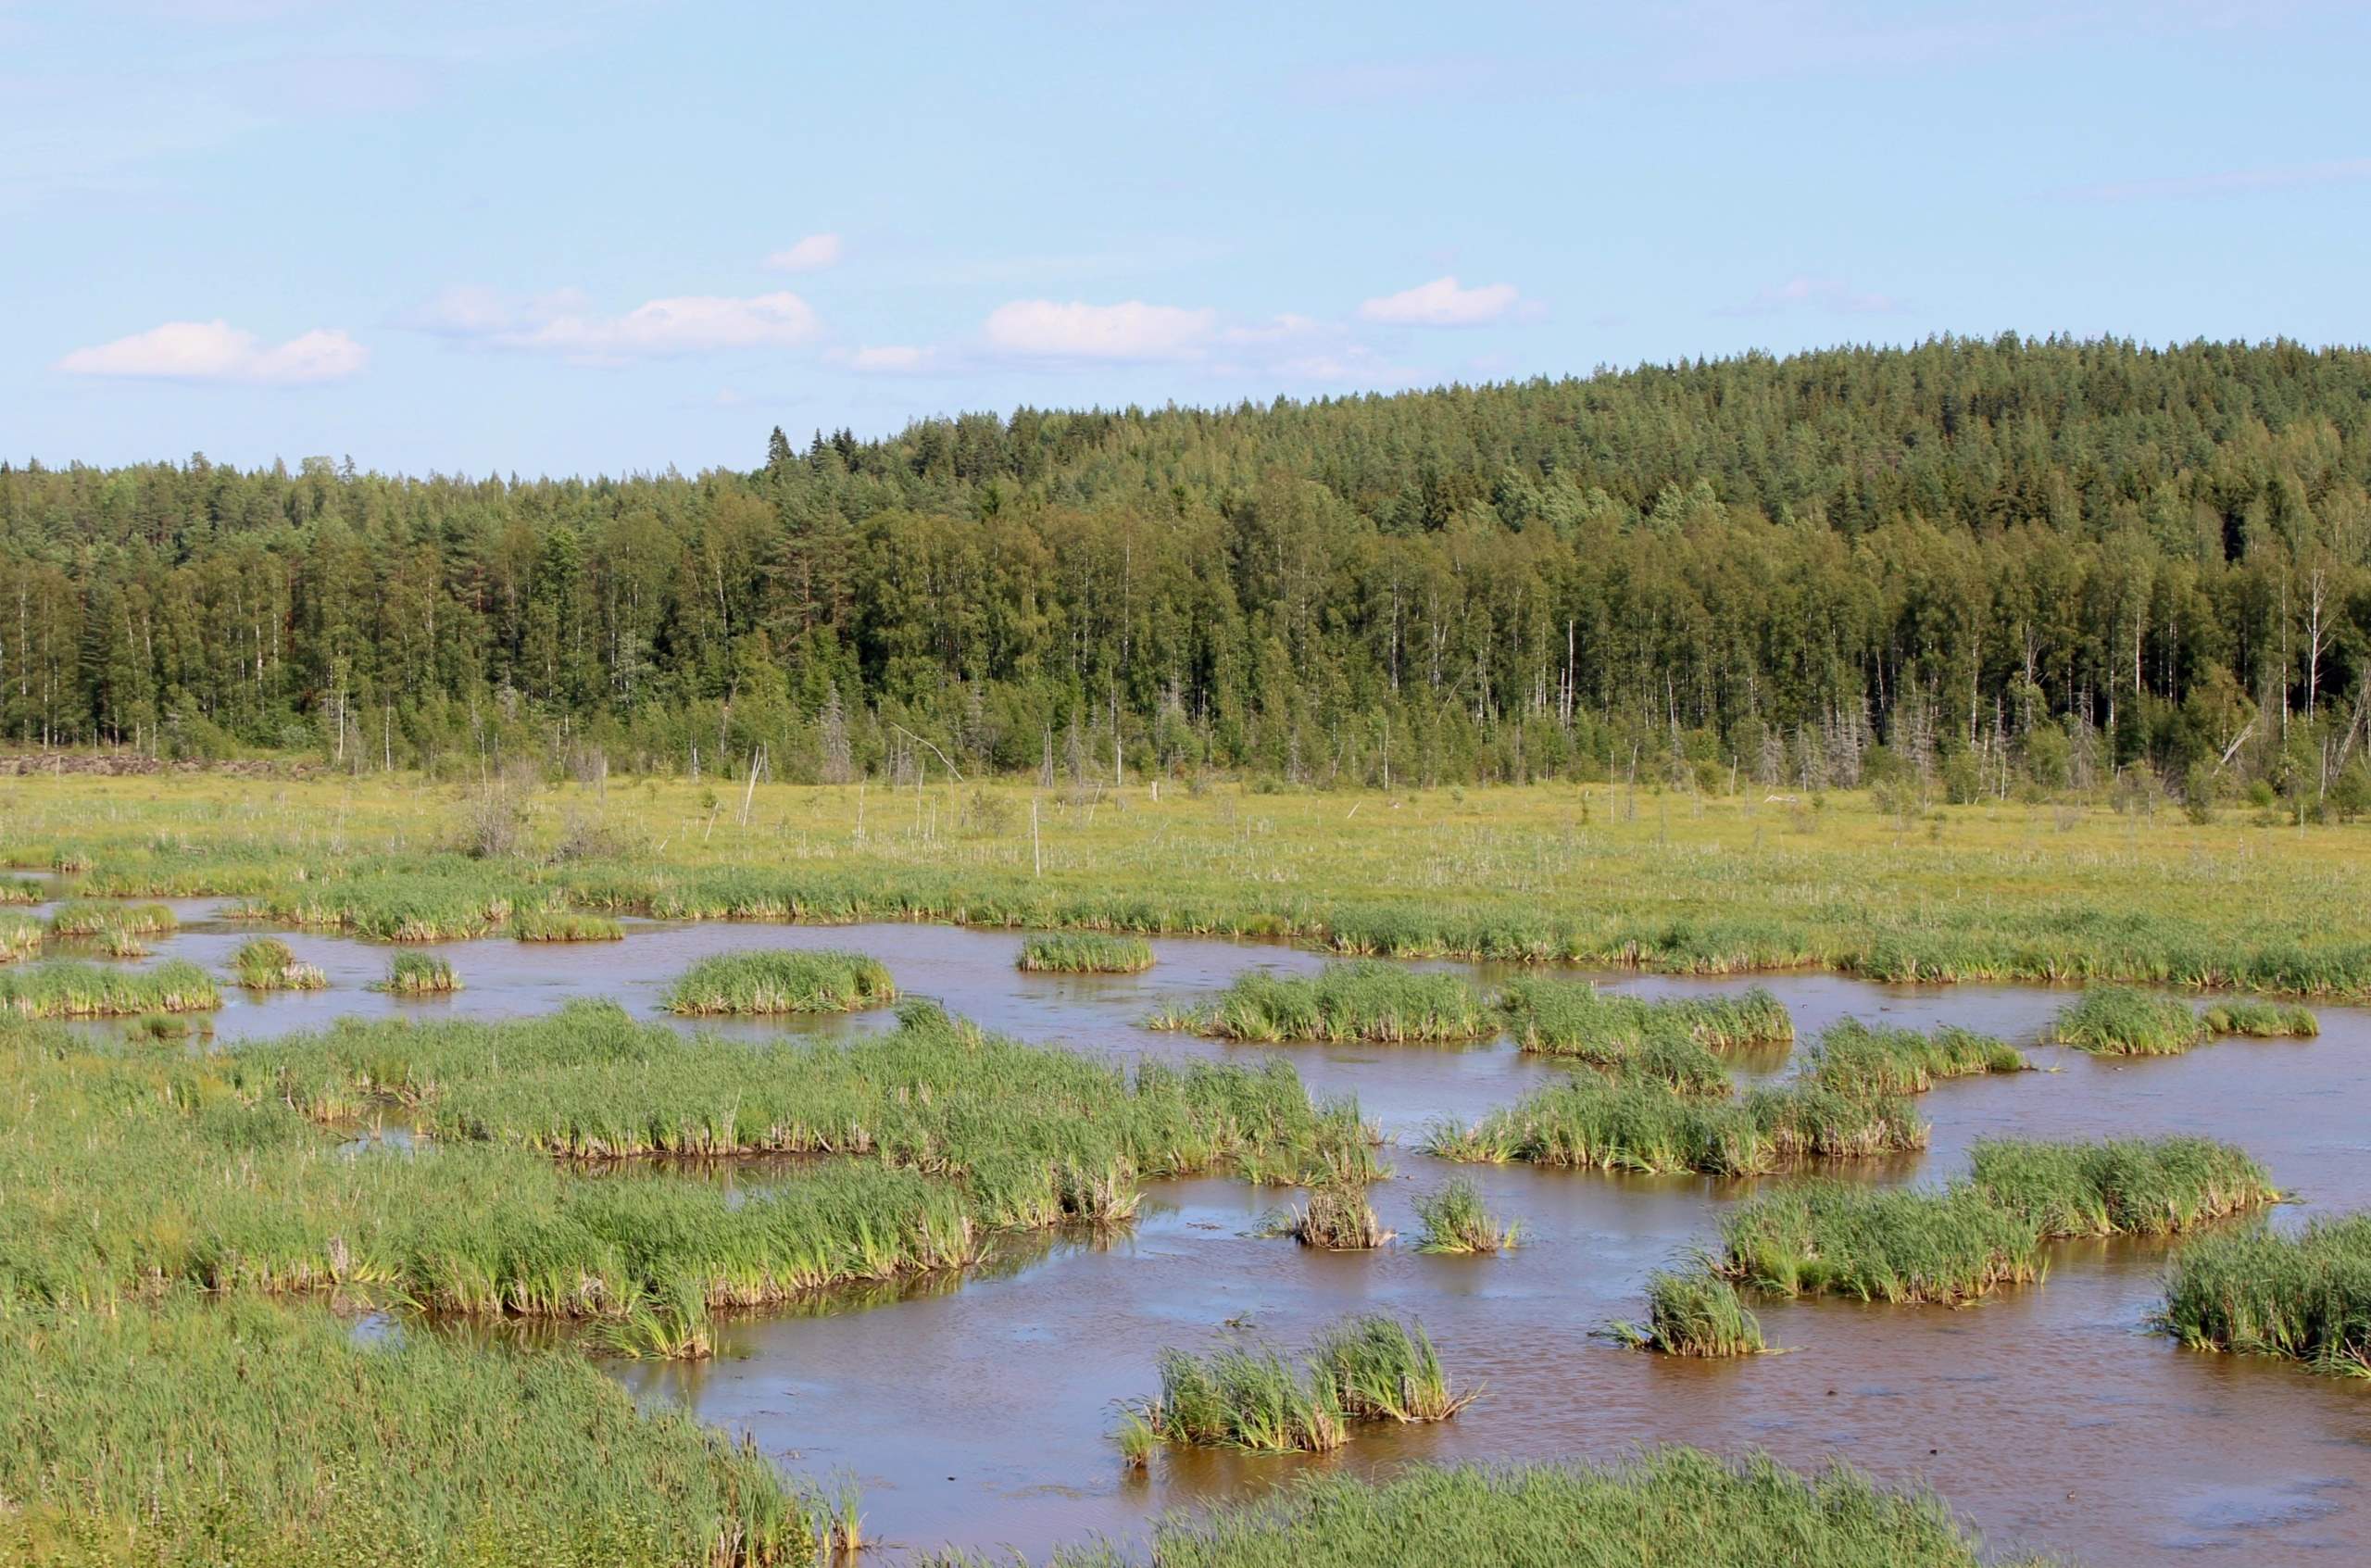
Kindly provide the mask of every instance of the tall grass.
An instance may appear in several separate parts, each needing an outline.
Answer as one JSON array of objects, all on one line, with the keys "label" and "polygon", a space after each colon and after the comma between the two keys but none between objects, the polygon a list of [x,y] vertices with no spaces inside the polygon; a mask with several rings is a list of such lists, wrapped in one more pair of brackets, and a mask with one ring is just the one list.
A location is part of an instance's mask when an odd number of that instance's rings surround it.
[{"label": "tall grass", "polygon": [[451,963],[441,956],[408,952],[396,954],[391,959],[387,976],[376,988],[398,995],[431,995],[454,993],[463,988],[462,983]]},{"label": "tall grass", "polygon": [[1034,935],[1024,940],[1018,966],[1024,972],[1075,973],[1136,973],[1151,969],[1155,960],[1151,945],[1141,937],[1089,933]]},{"label": "tall grass", "polygon": [[256,990],[315,990],[327,986],[327,976],[319,966],[300,961],[286,943],[276,937],[256,937],[244,942],[232,954],[231,968],[233,980],[244,987]]},{"label": "tall grass", "polygon": [[551,907],[536,907],[520,910],[512,919],[511,935],[521,942],[588,942],[622,940],[625,927],[612,917]]},{"label": "tall grass", "polygon": [[128,971],[69,960],[52,960],[0,973],[0,1009],[26,1018],[74,1018],[211,1010],[221,1005],[219,986],[204,971],[183,960],[170,960],[145,971]]},{"label": "tall grass", "polygon": [[1443,1158],[1645,1173],[1699,1172],[1725,1175],[1758,1175],[1800,1160],[1862,1159],[1923,1148],[1928,1132],[1901,1099],[1852,1098],[1810,1085],[1753,1091],[1730,1101],[1683,1095],[1657,1083],[1583,1081],[1540,1091],[1467,1127],[1439,1126],[1429,1135],[1426,1148]]},{"label": "tall grass", "polygon": [[1475,1397],[1475,1391],[1453,1391],[1425,1331],[1379,1313],[1347,1320],[1322,1334],[1303,1360],[1294,1361],[1271,1345],[1231,1342],[1198,1357],[1172,1348],[1160,1355],[1160,1394],[1129,1411],[1136,1424],[1160,1440],[1190,1446],[1230,1448],[1270,1453],[1330,1451],[1348,1440],[1349,1421],[1435,1422],[1451,1418]]},{"label": "tall grass", "polygon": [[2051,1035],[2054,1042],[2097,1054],[2163,1056],[2181,1053],[2206,1037],[2207,1028],[2187,1003],[2125,987],[2111,986],[2091,988],[2077,1001],[2060,1010]]},{"label": "tall grass", "polygon": [[1487,1037],[1498,1031],[1497,1017],[1471,984],[1453,974],[1409,970],[1386,961],[1366,960],[1329,963],[1315,976],[1250,972],[1240,976],[1211,1005],[1192,1013],[1157,1014],[1153,1022],[1164,1027],[1185,1027],[1218,1038],[1261,1042],[1305,1041],[1398,1043],[1461,1041]]},{"label": "tall grass", "polygon": [[2290,1037],[2310,1038],[2319,1035],[2319,1019],[2308,1006],[2277,1003],[2257,998],[2236,998],[2211,1002],[2201,1012],[2201,1022],[2213,1035],[2264,1038]]},{"label": "tall grass", "polygon": [[26,916],[11,914],[0,917],[0,963],[15,962],[39,951],[49,934],[45,925]]},{"label": "tall grass", "polygon": [[1979,1298],[2001,1285],[2031,1283],[2044,1273],[2043,1242],[2066,1236],[2167,1235],[2278,1200],[2262,1168],[2239,1150],[2196,1137],[2081,1144],[1982,1141],[1972,1150],[1970,1177],[1943,1190],[1876,1190],[1836,1183],[1808,1183],[1756,1198],[1733,1213],[1725,1226],[1721,1271],[1740,1283],[1777,1295],[1840,1295],[1873,1300],[1955,1304]]},{"label": "tall grass", "polygon": [[1901,1028],[1870,1025],[1847,1018],[1827,1029],[1808,1051],[1803,1074],[1810,1081],[1845,1095],[1913,1095],[1928,1091],[1935,1080],[1978,1074],[2025,1071],[2029,1065],[2020,1052],[2001,1040],[1949,1025],[1930,1035]]},{"label": "tall grass", "polygon": [[1465,1254],[1494,1253],[1513,1248],[1517,1243],[1520,1226],[1516,1223],[1502,1224],[1486,1206],[1477,1187],[1469,1178],[1457,1177],[1434,1193],[1418,1197],[1413,1204],[1422,1227],[1418,1246],[1419,1251],[1436,1254]]},{"label": "tall grass", "polygon": [[674,1013],[702,1015],[847,1011],[894,1001],[897,991],[886,965],[863,954],[820,950],[765,950],[720,955],[696,962],[674,982],[666,994],[665,1006]]},{"label": "tall grass", "polygon": [[1676,1030],[1707,1048],[1721,1049],[1788,1043],[1796,1036],[1790,1015],[1769,991],[1758,985],[1739,994],[1653,1000],[1601,991],[1587,981],[1524,977],[1508,985],[1501,1000],[1517,1042],[1526,1050],[1604,1063],[1617,1062],[1658,1035]]},{"label": "tall grass", "polygon": [[811,1561],[813,1521],[768,1458],[674,1411],[638,1411],[624,1388],[577,1357],[467,1346],[424,1331],[362,1344],[326,1311],[175,1296],[154,1307],[132,1305],[114,1312],[0,1310],[0,1408],[9,1411],[9,1439],[0,1449],[0,1560],[53,1563],[569,1562],[585,1567],[760,1568]]},{"label": "tall grass", "polygon": [[1365,1197],[1363,1185],[1359,1183],[1329,1179],[1313,1184],[1303,1202],[1286,1210],[1263,1226],[1267,1234],[1290,1236],[1305,1246],[1323,1250],[1369,1250],[1384,1247],[1396,1234],[1386,1228]]},{"label": "tall grass", "polygon": [[1744,1304],[1734,1285],[1708,1261],[1683,1270],[1658,1270],[1648,1281],[1649,1311],[1644,1323],[1617,1322],[1610,1326],[1612,1336],[1632,1347],[1680,1357],[1718,1358],[1762,1353],[1767,1348],[1758,1319]]},{"label": "tall grass", "polygon": [[[1686,1448],[1665,1448],[1603,1468],[1575,1464],[1508,1468],[1410,1466],[1381,1481],[1319,1470],[1260,1499],[1171,1516],[1156,1525],[1147,1560],[1164,1568],[1374,1568],[1379,1564],[1499,1565],[1651,1565],[1693,1568],[2044,1568],[2041,1559],[1992,1559],[1942,1501],[1926,1490],[1891,1491],[1840,1463],[1816,1474],[1789,1471],[1763,1454],[1733,1461]],[[1126,1548],[1109,1542],[1057,1550],[1047,1568],[1124,1568],[1136,1560]],[[926,1568],[1010,1568],[1010,1559],[958,1552],[926,1558]]]},{"label": "tall grass", "polygon": [[169,934],[178,928],[178,919],[169,906],[160,903],[129,904],[101,900],[77,900],[59,905],[53,912],[50,921],[51,935],[63,937],[99,937],[111,934],[138,936]]},{"label": "tall grass", "polygon": [[2159,1323],[2191,1348],[2276,1357],[2302,1362],[2318,1372],[2371,1378],[2371,1215],[2359,1213],[2314,1223],[2293,1236],[2261,1228],[2203,1237],[2184,1248],[2174,1259]]}]

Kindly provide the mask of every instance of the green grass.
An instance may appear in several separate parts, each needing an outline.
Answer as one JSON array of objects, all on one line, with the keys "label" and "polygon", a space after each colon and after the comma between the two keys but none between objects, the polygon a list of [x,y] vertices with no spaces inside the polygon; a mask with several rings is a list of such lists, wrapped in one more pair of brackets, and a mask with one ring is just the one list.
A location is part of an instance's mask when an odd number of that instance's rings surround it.
[{"label": "green grass", "polygon": [[100,900],[77,900],[59,905],[49,919],[51,935],[62,937],[101,937],[113,933],[136,936],[170,934],[178,928],[178,919],[168,906],[159,903],[128,904]]},{"label": "green grass", "polygon": [[888,969],[878,960],[859,953],[822,949],[755,951],[721,955],[696,962],[674,982],[666,994],[665,1006],[678,1015],[764,1014],[848,1011],[895,1001],[897,992]]},{"label": "green grass", "polygon": [[1803,1073],[1807,1080],[1839,1093],[1855,1096],[1919,1094],[1927,1091],[1938,1079],[2027,1070],[2029,1065],[2022,1054],[2001,1040],[1949,1025],[1929,1035],[1907,1029],[1869,1025],[1848,1018],[1830,1027],[1807,1051]]},{"label": "green grass", "polygon": [[2055,1042],[2096,1054],[2161,1056],[2179,1054],[2207,1037],[2207,1027],[2186,1002],[2123,987],[2095,987],[2059,1012],[2050,1037]]},{"label": "green grass", "polygon": [[1262,1235],[1290,1236],[1306,1247],[1325,1250],[1369,1250],[1384,1247],[1393,1236],[1366,1200],[1362,1184],[1328,1179],[1312,1185],[1304,1201],[1267,1220],[1261,1226]]},{"label": "green grass", "polygon": [[1161,1441],[1194,1447],[1239,1449],[1261,1453],[1328,1452],[1348,1441],[1351,1421],[1432,1422],[1450,1419],[1476,1395],[1453,1390],[1423,1328],[1374,1313],[1346,1321],[1323,1333],[1304,1358],[1294,1360],[1266,1343],[1228,1343],[1198,1357],[1172,1348],[1160,1355],[1160,1394],[1131,1409],[1134,1425],[1123,1425],[1123,1446],[1136,1426]]},{"label": "green grass", "polygon": [[213,979],[194,964],[172,960],[147,970],[131,971],[70,960],[54,960],[0,972],[0,1009],[26,1018],[54,1019],[189,1011],[215,1009],[220,1005],[220,990]]},{"label": "green grass", "polygon": [[1137,973],[1152,969],[1155,960],[1151,945],[1143,938],[1091,933],[1033,935],[1024,940],[1018,964],[1022,971],[1065,973]]},{"label": "green grass", "polygon": [[451,962],[442,957],[417,953],[398,953],[391,959],[387,977],[374,988],[399,995],[434,995],[455,993],[464,987]]},{"label": "green grass", "polygon": [[2314,1223],[2291,1236],[2262,1228],[2202,1237],[2176,1254],[2158,1323],[2185,1344],[2196,1348],[2267,1356],[2299,1361],[2318,1372],[2371,1378],[2371,1215],[2357,1214]]},{"label": "green grass", "polygon": [[1961,1304],[2004,1286],[2031,1283],[2043,1276],[2045,1241],[2068,1236],[2169,1235],[2279,1199],[2261,1168],[2239,1150],[2200,1138],[2177,1137],[2089,1144],[2048,1144],[2020,1140],[1979,1142],[1972,1151],[1970,1177],[1945,1189],[1875,1189],[1832,1182],[1809,1182],[1757,1197],[1734,1212],[1725,1224],[1720,1271],[1738,1283],[1775,1296],[1837,1295],[1886,1302]]},{"label": "green grass", "polygon": [[2238,998],[2211,1002],[2201,1012],[2201,1022],[2211,1035],[2264,1038],[2313,1038],[2319,1035],[2319,1020],[2313,1010],[2305,1006],[2277,1003],[2257,998]]},{"label": "green grass", "polygon": [[1650,1276],[1648,1286],[1649,1313],[1644,1323],[1614,1323],[1609,1329],[1613,1337],[1632,1347],[1679,1357],[1721,1358],[1762,1353],[1767,1348],[1758,1318],[1745,1306],[1734,1285],[1705,1260],[1685,1270],[1659,1270]]},{"label": "green grass", "polygon": [[1791,1017],[1772,994],[1759,985],[1739,994],[1654,1000],[1600,991],[1587,981],[1524,977],[1508,985],[1501,1002],[1518,1043],[1526,1050],[1607,1064],[1620,1060],[1659,1035],[1676,1030],[1707,1048],[1721,1049],[1788,1043],[1796,1037]]},{"label": "green grass", "polygon": [[360,1343],[328,1311],[178,1296],[107,1313],[0,1310],[0,1408],[9,1411],[9,1440],[0,1446],[0,1561],[56,1565],[192,1568],[232,1562],[320,1568],[351,1563],[570,1563],[575,1568],[741,1568],[812,1562],[814,1521],[771,1461],[677,1411],[637,1410],[627,1391],[578,1357],[471,1347],[420,1330]]},{"label": "green grass", "polygon": [[714,1353],[714,1323],[709,1304],[695,1284],[679,1280],[669,1297],[629,1302],[614,1316],[596,1322],[591,1332],[591,1345],[599,1352],[626,1360],[663,1361],[703,1360]]},{"label": "green grass", "polygon": [[320,967],[300,961],[285,942],[274,937],[256,937],[244,942],[232,957],[231,970],[233,980],[244,987],[255,990],[313,990],[326,987],[327,977]]},{"label": "green grass", "polygon": [[1487,1207],[1476,1186],[1469,1178],[1457,1177],[1434,1193],[1416,1198],[1414,1207],[1422,1227],[1417,1248],[1425,1253],[1471,1255],[1512,1250],[1518,1243],[1519,1223],[1502,1223]]},{"label": "green grass", "polygon": [[1428,1135],[1427,1150],[1448,1159],[1645,1173],[1695,1172],[1737,1176],[1764,1173],[1799,1161],[1863,1159],[1923,1148],[1928,1132],[1902,1100],[1848,1098],[1813,1085],[1755,1090],[1728,1101],[1680,1094],[1659,1083],[1579,1081],[1537,1092],[1516,1105],[1491,1113],[1471,1127],[1438,1126]]},{"label": "green grass", "polygon": [[11,914],[0,916],[0,963],[16,962],[39,951],[49,935],[46,925],[27,916]]},{"label": "green grass", "polygon": [[[1156,1526],[1147,1559],[1110,1542],[1057,1550],[1047,1568],[1123,1568],[1141,1559],[1163,1568],[1374,1568],[1379,1564],[1423,1564],[1447,1568],[2044,1568],[2040,1559],[1990,1559],[1974,1535],[1930,1491],[1890,1491],[1841,1463],[1815,1474],[1790,1471],[1763,1454],[1732,1461],[1686,1448],[1665,1448],[1603,1468],[1577,1464],[1510,1468],[1411,1466],[1380,1482],[1318,1471],[1261,1499],[1170,1516]],[[1011,1568],[1010,1557],[950,1553],[924,1558],[925,1568]]]},{"label": "green grass", "polygon": [[612,917],[547,907],[521,909],[512,918],[511,934],[516,939],[527,942],[589,942],[622,940],[624,934],[623,924]]},{"label": "green grass", "polygon": [[1238,977],[1212,1004],[1189,1013],[1157,1013],[1151,1022],[1158,1027],[1184,1027],[1216,1038],[1260,1042],[1297,1041],[1399,1043],[1464,1041],[1487,1037],[1499,1030],[1497,1016],[1472,985],[1454,974],[1415,971],[1378,960],[1328,963],[1316,976],[1248,972]]}]

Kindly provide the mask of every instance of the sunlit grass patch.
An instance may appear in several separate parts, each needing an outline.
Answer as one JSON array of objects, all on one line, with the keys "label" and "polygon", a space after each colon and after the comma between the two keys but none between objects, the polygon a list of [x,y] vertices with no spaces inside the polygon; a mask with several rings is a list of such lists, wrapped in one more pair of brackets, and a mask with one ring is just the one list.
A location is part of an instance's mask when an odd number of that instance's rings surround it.
[{"label": "sunlit grass patch", "polygon": [[2314,1223],[2296,1235],[2284,1235],[2262,1228],[2201,1237],[2175,1255],[2158,1324],[2192,1348],[2295,1360],[2318,1372],[2371,1378],[2371,1214],[2359,1213]]},{"label": "sunlit grass patch", "polygon": [[1154,1015],[1156,1026],[1186,1028],[1219,1038],[1261,1042],[1295,1041],[1399,1043],[1463,1041],[1487,1037],[1499,1029],[1496,1014],[1472,985],[1455,974],[1411,970],[1379,960],[1328,963],[1316,976],[1248,972],[1238,977],[1213,1003],[1189,1012],[1176,1010]]},{"label": "sunlit grass patch", "polygon": [[375,988],[397,995],[435,995],[456,993],[464,987],[452,964],[441,956],[407,952],[396,954],[391,959],[386,977]]},{"label": "sunlit grass patch", "polygon": [[1700,1261],[1691,1268],[1656,1271],[1648,1280],[1648,1317],[1641,1323],[1616,1322],[1608,1330],[1613,1337],[1635,1348],[1679,1357],[1717,1358],[1763,1353],[1767,1348],[1758,1318],[1744,1304],[1734,1284],[1708,1261]]},{"label": "sunlit grass patch", "polygon": [[70,960],[54,960],[0,972],[0,1007],[27,1018],[69,1018],[206,1010],[220,1006],[220,987],[203,970],[183,960],[169,960],[148,970],[132,971]]},{"label": "sunlit grass patch", "polygon": [[511,935],[520,941],[563,943],[612,941],[623,939],[625,930],[621,922],[612,917],[549,907],[521,909],[512,919]]},{"label": "sunlit grass patch", "polygon": [[2097,1054],[2159,1056],[2179,1054],[2207,1037],[2207,1027],[2189,1004],[2176,998],[2158,997],[2127,987],[2110,986],[2089,989],[2079,1000],[2060,1010],[2050,1037],[2055,1042]]},{"label": "sunlit grass patch", "polygon": [[1063,973],[1137,973],[1150,969],[1155,962],[1152,946],[1143,938],[1094,933],[1033,935],[1024,940],[1018,966],[1023,971]]},{"label": "sunlit grass patch", "polygon": [[1662,1084],[1631,1080],[1606,1083],[1590,1078],[1539,1091],[1466,1127],[1438,1125],[1428,1135],[1428,1151],[1448,1159],[1496,1162],[1517,1161],[1608,1171],[1752,1175],[1797,1161],[1863,1159],[1924,1148],[1928,1130],[1900,1098],[1856,1098],[1810,1085],[1755,1090],[1726,1100],[1681,1094]]},{"label": "sunlit grass patch", "polygon": [[889,970],[877,960],[856,952],[820,950],[765,950],[720,955],[696,962],[671,985],[664,999],[669,1010],[681,1014],[756,1014],[847,1011],[895,1001],[897,992]]},{"label": "sunlit grass patch", "polygon": [[1487,1207],[1477,1187],[1470,1179],[1460,1176],[1436,1192],[1419,1197],[1413,1202],[1422,1228],[1418,1243],[1419,1251],[1440,1254],[1494,1253],[1513,1248],[1518,1242],[1519,1223],[1502,1223]]},{"label": "sunlit grass patch", "polygon": [[1805,1078],[1849,1096],[1924,1094],[1937,1079],[2026,1070],[2029,1065],[2022,1054],[2005,1042],[1954,1026],[1946,1026],[1931,1035],[1846,1019],[1828,1028],[1806,1053]]},{"label": "sunlit grass patch", "polygon": [[286,942],[275,937],[256,937],[244,942],[232,954],[231,968],[232,978],[243,987],[255,990],[313,990],[326,987],[327,976],[319,966],[299,960]]}]

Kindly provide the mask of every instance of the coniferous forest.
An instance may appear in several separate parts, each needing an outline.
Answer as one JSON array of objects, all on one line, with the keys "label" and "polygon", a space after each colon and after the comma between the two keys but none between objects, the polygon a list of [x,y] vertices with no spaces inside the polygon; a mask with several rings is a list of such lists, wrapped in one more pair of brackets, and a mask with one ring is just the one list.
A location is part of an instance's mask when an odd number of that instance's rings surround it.
[{"label": "coniferous forest", "polygon": [[1436,784],[1591,775],[1825,788],[1910,769],[1960,798],[2129,780],[2363,807],[2371,624],[2371,353],[2281,344],[2180,345],[2007,337],[1658,366],[1572,379],[1234,408],[976,414],[917,423],[889,440],[752,433],[753,470],[589,480],[383,476],[326,457],[246,472],[197,457],[120,469],[0,465],[0,732],[9,743],[203,757],[273,748],[350,769],[478,770],[489,757],[831,780],[928,768],[1074,774],[1227,769],[1301,782]]}]

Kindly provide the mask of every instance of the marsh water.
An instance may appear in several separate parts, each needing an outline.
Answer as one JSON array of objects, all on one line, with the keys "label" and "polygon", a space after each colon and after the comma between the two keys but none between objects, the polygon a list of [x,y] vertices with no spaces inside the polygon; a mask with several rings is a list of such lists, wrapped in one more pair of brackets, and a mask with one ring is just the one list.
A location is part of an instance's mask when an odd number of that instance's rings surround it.
[{"label": "marsh water", "polygon": [[[1411,1199],[1464,1173],[1523,1230],[1520,1248],[1498,1258],[1320,1253],[1252,1233],[1290,1194],[1219,1178],[1155,1185],[1133,1227],[1022,1244],[971,1275],[727,1324],[713,1362],[614,1370],[646,1401],[673,1401],[756,1441],[797,1474],[856,1478],[870,1535],[893,1549],[950,1544],[1030,1552],[1096,1535],[1135,1539],[1160,1511],[1262,1492],[1311,1464],[1367,1474],[1415,1460],[1612,1460],[1646,1442],[1763,1449],[1800,1466],[1842,1457],[1892,1482],[1927,1480],[1985,1533],[1990,1552],[2054,1551],[2090,1564],[2371,1561],[2371,1386],[2264,1361],[2188,1352],[2149,1329],[2167,1252],[2135,1241],[2062,1245],[2044,1282],[1962,1311],[1817,1302],[1760,1305],[1767,1336],[1788,1353],[1731,1361],[1684,1361],[1621,1349],[1595,1331],[1640,1309],[1647,1273],[1715,1238],[1722,1213],[1755,1184],[1447,1165],[1414,1151],[1427,1123],[1476,1116],[1563,1074],[1501,1040],[1471,1047],[1233,1046],[1140,1028],[1154,1000],[1212,992],[1249,967],[1313,971],[1322,956],[1283,946],[1163,938],[1148,975],[1087,979],[1018,972],[1018,935],[919,925],[831,927],[641,923],[619,943],[533,946],[502,939],[440,945],[468,987],[454,997],[407,1000],[363,989],[385,972],[387,947],[314,934],[281,934],[332,979],[327,992],[255,997],[231,989],[213,1024],[221,1044],[321,1025],[337,1016],[494,1017],[542,1014],[575,996],[606,996],[653,1017],[662,985],[700,956],[754,947],[852,947],[886,960],[903,989],[1018,1037],[1118,1056],[1288,1057],[1317,1095],[1351,1095],[1397,1143],[1373,1200],[1389,1226],[1412,1234]],[[2012,1038],[2049,1072],[1941,1083],[1918,1106],[1934,1128],[1927,1154],[1856,1174],[1876,1182],[1933,1182],[1960,1171],[1975,1138],[2202,1133],[2242,1145],[2301,1197],[2273,1224],[2371,1205],[2371,1011],[2324,1008],[2315,1041],[2215,1041],[2179,1058],[2113,1061],[2032,1044],[2068,993],[2031,987],[1875,985],[1816,973],[1706,982],[1614,973],[1600,983],[1640,995],[1766,985],[1789,1008],[1803,1039],[1846,1015],[1917,1026],[1955,1023]],[[1322,1461],[1174,1451],[1126,1474],[1110,1438],[1115,1403],[1154,1389],[1156,1352],[1248,1329],[1293,1347],[1344,1313],[1377,1308],[1423,1319],[1455,1381],[1487,1392],[1452,1424],[1369,1430]],[[255,927],[222,920],[217,903],[182,901],[183,929],[155,947],[218,971]],[[784,1026],[824,1033],[884,1026],[879,1012]],[[1745,1062],[1750,1077],[1786,1073],[1782,1054]],[[757,1165],[724,1179],[784,1179]]]}]

